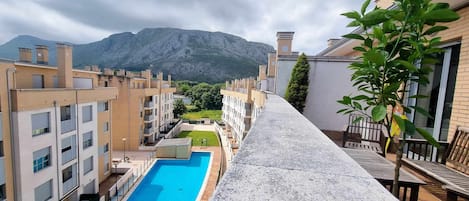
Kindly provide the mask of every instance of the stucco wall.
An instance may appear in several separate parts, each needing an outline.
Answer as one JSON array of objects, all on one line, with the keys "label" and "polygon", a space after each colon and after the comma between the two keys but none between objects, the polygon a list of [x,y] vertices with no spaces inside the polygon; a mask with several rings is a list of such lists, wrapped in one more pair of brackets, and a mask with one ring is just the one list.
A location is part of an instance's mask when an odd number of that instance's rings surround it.
[{"label": "stucco wall", "polygon": [[336,111],[343,108],[337,101],[345,95],[356,94],[359,92],[352,86],[352,82],[350,80],[352,72],[346,67],[351,63],[350,61],[336,62],[329,62],[319,61],[317,62],[310,62],[309,85],[309,90],[303,115],[320,129],[323,130],[341,130],[347,122],[347,116],[342,114],[337,114]]}]

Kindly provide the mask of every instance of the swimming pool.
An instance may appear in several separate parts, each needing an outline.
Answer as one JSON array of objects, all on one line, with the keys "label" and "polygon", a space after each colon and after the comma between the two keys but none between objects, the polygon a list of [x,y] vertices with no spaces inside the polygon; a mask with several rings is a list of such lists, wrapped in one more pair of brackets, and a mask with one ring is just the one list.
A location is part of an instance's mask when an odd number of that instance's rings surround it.
[{"label": "swimming pool", "polygon": [[189,160],[158,160],[144,177],[142,181],[128,199],[130,201],[164,201],[168,200],[189,201],[193,201],[197,199],[200,189],[201,189],[206,176],[210,161],[211,156],[211,152],[192,152],[191,159]]}]

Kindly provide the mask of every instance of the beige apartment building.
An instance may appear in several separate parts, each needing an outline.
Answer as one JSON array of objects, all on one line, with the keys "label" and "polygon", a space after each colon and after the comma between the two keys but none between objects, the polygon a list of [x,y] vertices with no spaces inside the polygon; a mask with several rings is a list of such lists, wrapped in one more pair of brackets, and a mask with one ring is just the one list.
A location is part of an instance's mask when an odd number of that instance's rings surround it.
[{"label": "beige apartment building", "polygon": [[46,46],[36,46],[37,62],[32,63],[32,49],[20,48],[20,61],[0,60],[0,133],[2,145],[2,156],[0,160],[0,199],[15,200],[78,200],[80,194],[94,194],[98,192],[99,182],[107,177],[110,173],[110,144],[112,133],[109,125],[111,121],[111,109],[112,101],[116,99],[118,94],[117,87],[99,87],[99,72],[95,72],[72,69],[72,47],[64,44],[57,44],[57,66],[48,66],[48,50]]},{"label": "beige apartment building", "polygon": [[115,71],[110,69],[104,69],[104,72],[98,76],[98,81],[100,86],[117,87],[119,94],[117,100],[113,101],[113,110],[111,127],[113,131],[112,146],[114,150],[128,150],[133,151],[153,149],[158,140],[165,137],[169,138],[167,135],[175,125],[173,117],[173,94],[177,89],[171,86],[171,78],[170,74],[165,82],[162,72],[157,74],[156,79],[153,79],[153,73],[149,70],[138,72],[139,73],[122,70]]},{"label": "beige apartment building", "polygon": [[223,141],[227,143],[228,149],[233,157],[236,153],[240,144],[250,129],[252,125],[264,106],[266,95],[264,92],[257,90],[257,87],[260,83],[261,78],[265,80],[266,77],[265,66],[261,66],[259,79],[248,78],[244,79],[229,81],[226,82],[226,88],[221,90],[221,94],[223,95],[222,119],[225,127],[218,129],[220,136],[224,137]]},{"label": "beige apartment building", "polygon": [[[430,83],[426,86],[420,86],[417,84],[413,84],[410,89],[413,94],[417,93],[427,95],[429,98],[416,101],[409,100],[409,105],[416,105],[426,109],[435,119],[428,118],[421,115],[412,113],[408,114],[410,119],[419,127],[423,127],[428,131],[437,139],[450,142],[457,126],[469,126],[469,52],[469,14],[469,3],[465,0],[440,0],[437,2],[445,2],[449,3],[451,8],[457,12],[460,16],[460,20],[443,24],[450,28],[440,32],[436,35],[442,38],[442,42],[441,46],[445,51],[440,56],[440,63],[433,67],[433,72],[429,75]],[[358,45],[359,41],[347,39],[342,39],[318,54],[321,56],[333,57],[338,56],[359,56],[359,53],[353,50],[353,47]],[[379,0],[375,2],[382,8],[392,8],[393,0]],[[360,29],[354,32],[360,32]]]}]

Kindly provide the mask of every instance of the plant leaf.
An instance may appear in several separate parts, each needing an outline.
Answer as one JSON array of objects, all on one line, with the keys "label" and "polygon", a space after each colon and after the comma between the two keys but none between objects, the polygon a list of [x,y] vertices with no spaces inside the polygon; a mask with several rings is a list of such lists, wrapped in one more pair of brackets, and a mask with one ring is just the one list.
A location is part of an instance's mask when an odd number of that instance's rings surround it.
[{"label": "plant leaf", "polygon": [[432,115],[427,111],[424,109],[420,107],[416,106],[410,106],[410,108],[412,108],[417,112],[429,118],[433,119]]},{"label": "plant leaf", "polygon": [[403,132],[404,133],[406,128],[404,120],[398,115],[394,114],[393,113],[393,117],[397,124],[401,130],[401,132]]},{"label": "plant leaf", "polygon": [[342,37],[351,39],[364,40],[366,39],[362,36],[358,34],[345,34],[347,35],[343,35]]},{"label": "plant leaf", "polygon": [[364,57],[370,61],[377,64],[381,66],[384,65],[385,61],[385,57],[381,54],[375,50],[371,50],[369,51],[364,53]]},{"label": "plant leaf", "polygon": [[430,35],[434,33],[448,29],[448,27],[444,26],[434,26],[426,30],[423,34],[424,35]]},{"label": "plant leaf", "polygon": [[417,132],[432,145],[438,148],[440,148],[440,144],[436,141],[430,133],[424,129],[422,128],[416,128]]},{"label": "plant leaf", "polygon": [[414,124],[408,120],[406,119],[404,119],[406,134],[410,135],[414,135],[416,130],[416,128]]},{"label": "plant leaf", "polygon": [[374,122],[378,122],[384,119],[386,115],[386,108],[382,105],[379,105],[375,106],[372,110],[372,118]]},{"label": "plant leaf", "polygon": [[376,9],[363,16],[360,21],[366,26],[369,27],[375,25],[376,25],[385,21],[389,19],[386,16],[387,10],[381,9]]},{"label": "plant leaf", "polygon": [[359,95],[351,98],[354,100],[365,100],[369,99],[369,97],[365,95]]},{"label": "plant leaf", "polygon": [[[424,18],[426,21],[433,22],[450,22],[459,19],[459,15],[455,12],[449,9],[439,9],[437,10],[433,10],[425,14]],[[361,19],[363,20],[366,16],[365,16]]]},{"label": "plant leaf", "polygon": [[407,61],[401,60],[396,60],[397,62],[405,67],[411,72],[416,72],[418,70],[417,67],[414,66],[414,65]]},{"label": "plant leaf", "polygon": [[362,5],[361,10],[361,14],[364,15],[368,6],[369,6],[370,2],[370,0],[366,0]]},{"label": "plant leaf", "polygon": [[359,20],[361,18],[360,14],[356,11],[352,11],[350,12],[343,13],[340,15],[346,16],[348,18]]}]

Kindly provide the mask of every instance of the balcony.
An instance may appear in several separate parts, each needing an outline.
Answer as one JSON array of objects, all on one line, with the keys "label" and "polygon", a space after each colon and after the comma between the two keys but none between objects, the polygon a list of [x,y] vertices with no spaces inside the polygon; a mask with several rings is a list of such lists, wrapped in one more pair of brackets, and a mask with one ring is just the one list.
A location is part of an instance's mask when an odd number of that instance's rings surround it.
[{"label": "balcony", "polygon": [[154,108],[154,103],[152,102],[145,102],[144,105],[145,110],[146,109],[150,109]]},{"label": "balcony", "polygon": [[148,115],[145,115],[144,118],[145,123],[146,122],[150,122],[154,121],[154,115],[152,114]]},{"label": "balcony", "polygon": [[153,135],[154,131],[154,129],[152,128],[145,128],[144,131],[144,135]]},{"label": "balcony", "polygon": [[82,89],[53,88],[29,89],[12,89],[12,107],[13,111],[25,111],[38,109],[50,107],[54,107],[54,104],[59,105],[68,105],[71,103],[84,103],[91,102],[112,100],[117,98],[118,92],[117,88],[113,87],[106,87],[102,88]]},{"label": "balcony", "polygon": [[258,200],[396,200],[393,195],[327,137],[327,136],[283,99],[275,95],[268,95],[264,110],[258,118],[245,138],[230,166],[218,184],[211,200],[244,200],[248,198],[254,198]]}]

